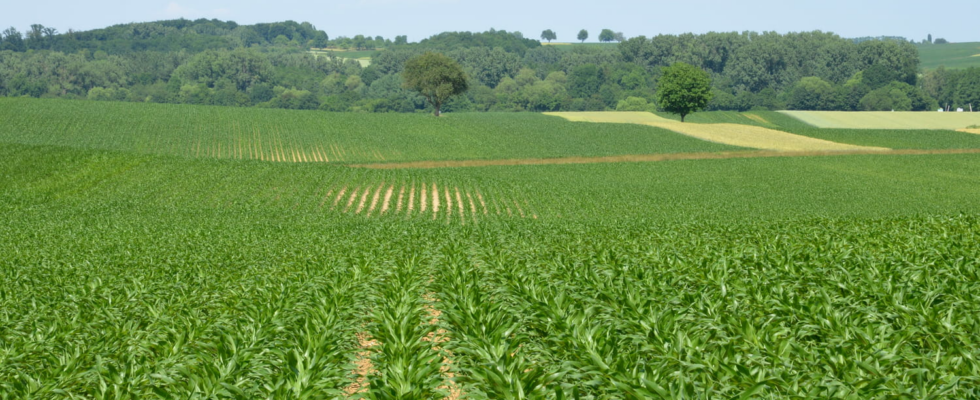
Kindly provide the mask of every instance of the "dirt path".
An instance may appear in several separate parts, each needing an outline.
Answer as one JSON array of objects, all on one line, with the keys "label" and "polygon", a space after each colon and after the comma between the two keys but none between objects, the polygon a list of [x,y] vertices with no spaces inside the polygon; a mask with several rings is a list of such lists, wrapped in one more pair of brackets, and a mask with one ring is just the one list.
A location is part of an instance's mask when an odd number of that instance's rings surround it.
[{"label": "dirt path", "polygon": [[581,164],[637,162],[648,162],[686,160],[780,157],[803,157],[853,155],[929,155],[952,154],[980,154],[980,149],[895,149],[893,150],[846,150],[824,151],[784,151],[756,150],[721,152],[682,153],[625,155],[594,157],[572,157],[482,160],[438,161],[418,161],[414,162],[350,164],[349,167],[376,169],[421,169],[500,166]]},{"label": "dirt path", "polygon": [[357,354],[357,358],[354,363],[355,367],[354,374],[356,380],[344,389],[346,397],[351,397],[359,393],[366,393],[369,389],[368,376],[376,371],[370,358],[375,349],[380,343],[372,338],[368,332],[359,332],[357,335],[360,350]]}]

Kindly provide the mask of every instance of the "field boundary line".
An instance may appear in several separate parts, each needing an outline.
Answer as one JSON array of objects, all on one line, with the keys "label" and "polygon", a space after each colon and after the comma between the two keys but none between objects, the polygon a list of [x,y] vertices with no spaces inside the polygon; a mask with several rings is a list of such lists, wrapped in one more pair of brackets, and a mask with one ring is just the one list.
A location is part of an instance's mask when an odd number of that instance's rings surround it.
[{"label": "field boundary line", "polygon": [[374,169],[427,169],[473,167],[500,166],[545,165],[645,162],[747,158],[839,156],[846,155],[932,155],[955,154],[980,154],[980,149],[892,149],[890,150],[844,150],[822,151],[782,151],[760,150],[717,152],[643,154],[592,157],[530,158],[522,159],[467,160],[423,161],[384,163],[370,163],[348,164],[348,167]]}]

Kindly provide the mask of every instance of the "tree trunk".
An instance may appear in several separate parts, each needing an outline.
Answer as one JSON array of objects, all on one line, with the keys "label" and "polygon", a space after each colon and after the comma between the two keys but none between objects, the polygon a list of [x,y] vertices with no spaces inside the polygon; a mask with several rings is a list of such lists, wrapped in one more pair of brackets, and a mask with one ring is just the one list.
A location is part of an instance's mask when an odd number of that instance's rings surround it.
[{"label": "tree trunk", "polygon": [[441,115],[440,109],[441,111],[441,104],[437,103],[435,103],[434,106],[434,114],[437,118],[438,117]]}]

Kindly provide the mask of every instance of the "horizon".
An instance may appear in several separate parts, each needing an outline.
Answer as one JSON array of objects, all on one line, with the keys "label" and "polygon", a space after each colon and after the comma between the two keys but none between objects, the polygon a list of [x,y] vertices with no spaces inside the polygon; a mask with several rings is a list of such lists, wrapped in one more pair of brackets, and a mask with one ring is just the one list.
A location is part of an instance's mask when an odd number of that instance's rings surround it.
[{"label": "horizon", "polygon": [[578,30],[585,29],[590,33],[587,42],[596,43],[601,29],[610,29],[627,37],[716,32],[772,31],[780,33],[820,31],[833,33],[845,38],[893,36],[920,42],[931,34],[934,39],[943,38],[953,43],[980,41],[973,27],[972,15],[980,10],[980,5],[966,4],[959,6],[959,12],[951,13],[946,9],[923,7],[910,1],[889,2],[877,1],[859,4],[839,0],[785,3],[771,0],[750,0],[737,4],[708,0],[701,9],[714,10],[697,18],[659,18],[647,19],[646,15],[684,15],[688,8],[677,4],[633,4],[629,1],[613,0],[604,3],[603,9],[639,9],[635,12],[584,13],[579,11],[596,7],[580,0],[568,1],[560,5],[525,4],[511,0],[495,3],[490,10],[459,0],[359,0],[349,3],[303,4],[294,0],[282,0],[274,9],[251,0],[236,3],[223,0],[203,0],[187,6],[177,1],[159,1],[134,4],[119,0],[98,0],[92,3],[82,4],[59,0],[52,4],[14,3],[0,17],[0,29],[13,27],[24,34],[33,23],[55,28],[60,33],[98,29],[116,25],[178,19],[217,19],[247,25],[285,21],[308,22],[332,38],[360,35],[390,39],[403,34],[413,43],[443,32],[483,32],[491,29],[521,32],[525,38],[538,40],[542,31],[551,28],[559,37],[553,41],[575,43]]}]

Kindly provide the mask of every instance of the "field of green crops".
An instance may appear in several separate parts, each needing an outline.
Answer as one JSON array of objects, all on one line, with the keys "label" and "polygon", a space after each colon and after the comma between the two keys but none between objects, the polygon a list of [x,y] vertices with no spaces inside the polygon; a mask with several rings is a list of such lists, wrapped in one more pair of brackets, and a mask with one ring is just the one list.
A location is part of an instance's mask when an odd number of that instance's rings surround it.
[{"label": "field of green crops", "polygon": [[951,43],[939,45],[931,44],[921,44],[916,46],[918,50],[922,68],[931,70],[943,66],[948,69],[963,69],[971,67],[980,67],[980,43],[974,42],[968,42],[964,43]]},{"label": "field of green crops", "polygon": [[[258,129],[264,142],[275,132],[297,136],[319,116],[352,123],[356,116],[188,107],[123,105],[69,118],[80,102],[35,102],[53,115],[6,112],[0,130],[0,391],[0,399],[43,398],[228,398],[381,399],[978,398],[980,384],[980,155],[871,155],[671,161],[667,162],[386,170],[350,168],[340,163],[288,163],[188,154],[184,132],[210,119]],[[554,128],[522,130],[529,151],[512,144],[473,149],[474,133],[457,141],[431,124],[491,123],[467,114],[433,122],[420,116],[389,116],[367,127],[321,128],[346,144],[387,143],[405,152],[401,159],[422,159],[406,136],[435,132],[426,146],[442,149],[443,160],[545,152],[543,143],[558,134],[591,135],[598,149],[625,149],[627,135],[664,135],[663,131],[599,123],[576,134],[576,124],[529,114],[494,122],[497,126]],[[555,142],[553,152],[587,151],[585,144]],[[229,123],[204,124],[207,135],[218,136]],[[29,108],[28,102],[0,99],[6,105]],[[469,127],[466,132],[490,132],[490,127]],[[755,122],[791,126],[792,120]],[[187,114],[161,126],[166,116]],[[746,118],[719,114],[704,119]]]},{"label": "field of green crops", "polygon": [[424,114],[355,114],[151,104],[0,98],[0,142],[64,146],[200,157],[303,162],[340,162],[536,158],[568,156],[604,156],[625,154],[691,152],[729,150],[738,148],[698,140],[658,128],[633,125],[602,126],[568,122],[559,118],[527,113],[494,113],[446,114],[444,118],[436,119]]}]

